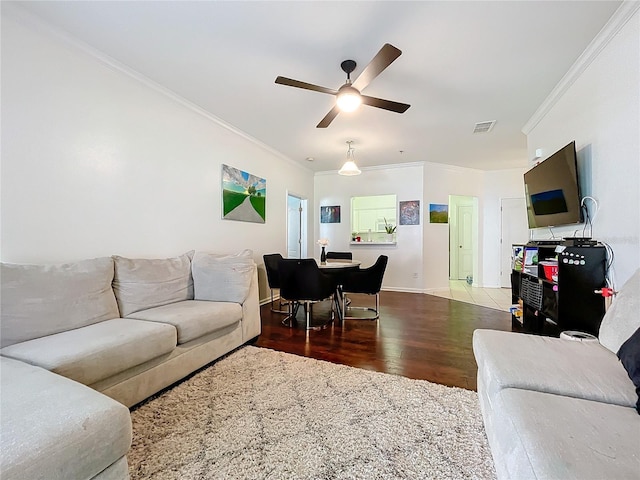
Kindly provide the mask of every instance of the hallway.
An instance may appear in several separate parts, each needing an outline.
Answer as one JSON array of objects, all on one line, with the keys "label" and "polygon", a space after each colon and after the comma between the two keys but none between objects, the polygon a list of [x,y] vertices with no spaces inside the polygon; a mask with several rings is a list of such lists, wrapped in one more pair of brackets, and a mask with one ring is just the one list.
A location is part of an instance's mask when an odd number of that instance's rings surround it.
[{"label": "hallway", "polygon": [[474,287],[470,285],[464,280],[450,280],[448,288],[426,292],[430,295],[451,299],[508,312],[512,304],[511,297],[511,289],[507,288],[484,288]]}]

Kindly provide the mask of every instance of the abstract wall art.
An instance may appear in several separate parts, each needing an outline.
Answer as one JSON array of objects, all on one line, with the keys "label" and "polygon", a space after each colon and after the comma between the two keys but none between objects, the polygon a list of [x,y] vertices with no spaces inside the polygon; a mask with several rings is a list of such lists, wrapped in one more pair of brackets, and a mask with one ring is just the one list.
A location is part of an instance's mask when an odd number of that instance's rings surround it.
[{"label": "abstract wall art", "polygon": [[321,223],[340,223],[341,219],[340,206],[321,206],[321,216],[320,214]]},{"label": "abstract wall art", "polygon": [[419,199],[414,201],[399,201],[399,225],[420,225],[420,203]]}]

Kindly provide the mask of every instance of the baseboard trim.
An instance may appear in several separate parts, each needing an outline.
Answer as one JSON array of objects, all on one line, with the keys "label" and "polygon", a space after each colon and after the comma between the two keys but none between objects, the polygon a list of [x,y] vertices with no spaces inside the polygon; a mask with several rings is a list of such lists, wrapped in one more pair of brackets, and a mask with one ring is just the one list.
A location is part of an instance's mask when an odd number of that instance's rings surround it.
[{"label": "baseboard trim", "polygon": [[427,292],[423,289],[409,288],[401,287],[384,287],[380,290],[385,291],[397,292],[406,293],[425,293]]},{"label": "baseboard trim", "polygon": [[[268,298],[259,300],[259,305],[262,306],[271,303],[271,299],[269,296]],[[274,299],[273,297],[274,302],[280,299],[280,295],[274,295]]]}]

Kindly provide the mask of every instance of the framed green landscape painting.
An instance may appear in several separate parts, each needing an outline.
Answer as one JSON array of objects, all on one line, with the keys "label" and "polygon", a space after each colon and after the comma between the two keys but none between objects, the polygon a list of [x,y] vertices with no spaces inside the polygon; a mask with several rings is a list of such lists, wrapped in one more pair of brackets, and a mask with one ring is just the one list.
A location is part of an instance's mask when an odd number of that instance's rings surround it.
[{"label": "framed green landscape painting", "polygon": [[251,174],[227,165],[222,164],[222,191],[223,219],[260,223],[265,223],[266,217],[266,180]]},{"label": "framed green landscape painting", "polygon": [[448,204],[429,204],[429,213],[430,223],[444,223],[444,224],[448,223]]}]

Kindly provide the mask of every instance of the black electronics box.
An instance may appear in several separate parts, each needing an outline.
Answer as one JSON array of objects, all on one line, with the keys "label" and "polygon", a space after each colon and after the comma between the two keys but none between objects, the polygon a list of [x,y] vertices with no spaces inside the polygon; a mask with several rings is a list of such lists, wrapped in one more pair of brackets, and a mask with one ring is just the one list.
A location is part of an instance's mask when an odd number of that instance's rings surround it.
[{"label": "black electronics box", "polygon": [[566,237],[562,239],[564,240],[563,245],[568,246],[594,246],[598,244],[598,242],[590,237]]}]

